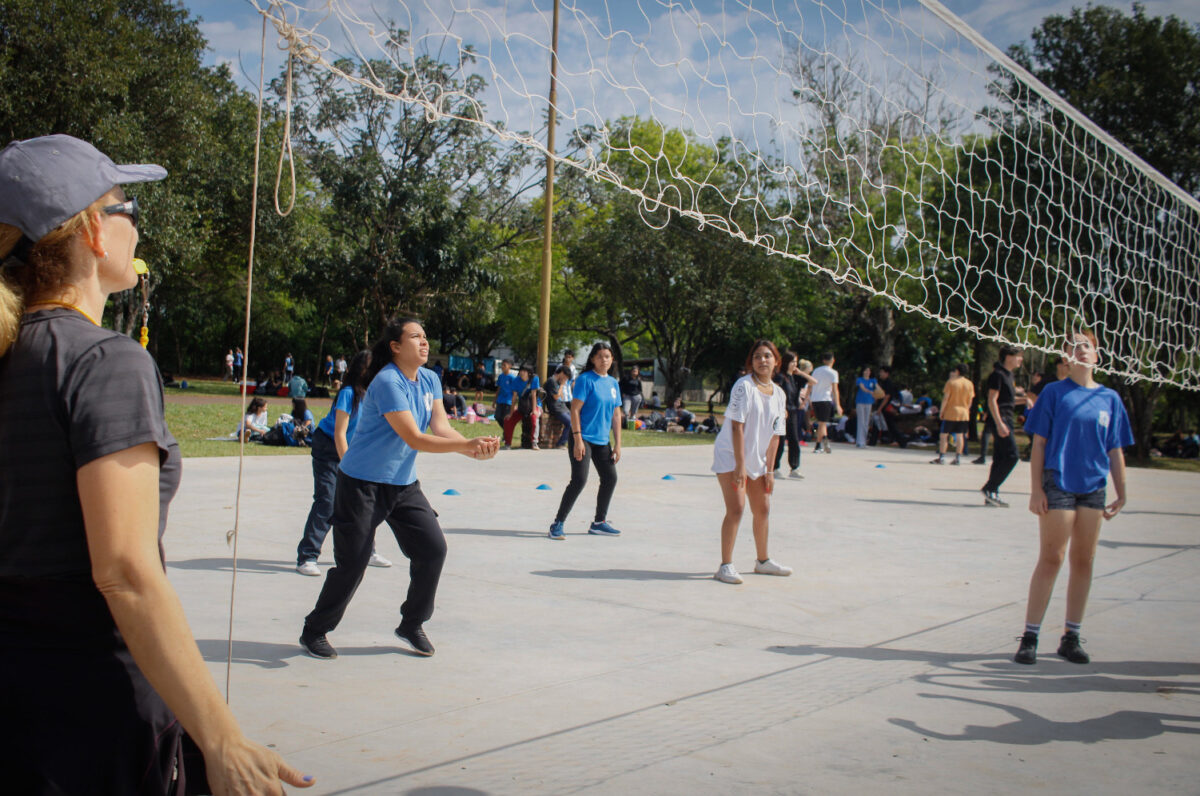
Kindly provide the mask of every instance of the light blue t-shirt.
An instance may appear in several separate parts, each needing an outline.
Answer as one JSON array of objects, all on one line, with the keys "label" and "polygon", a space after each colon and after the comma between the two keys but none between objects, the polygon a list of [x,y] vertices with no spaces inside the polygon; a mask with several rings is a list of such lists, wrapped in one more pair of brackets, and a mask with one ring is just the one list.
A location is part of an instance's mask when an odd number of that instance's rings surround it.
[{"label": "light blue t-shirt", "polygon": [[1034,407],[1027,415],[1024,427],[1027,433],[1040,435],[1046,439],[1044,469],[1058,472],[1057,483],[1061,489],[1070,493],[1087,494],[1104,488],[1110,468],[1108,451],[1134,444],[1127,412],[1118,394],[1108,387],[1084,388],[1069,378],[1049,384],[1041,393]]},{"label": "light blue t-shirt", "polygon": [[321,421],[318,428],[330,437],[334,438],[336,415],[337,409],[349,414],[349,419],[346,434],[347,444],[353,438],[358,420],[358,410],[353,407],[354,387],[343,387],[339,391],[329,413]]},{"label": "light blue t-shirt", "polygon": [[385,418],[386,413],[406,411],[411,413],[422,434],[428,430],[434,404],[442,399],[440,380],[432,370],[419,367],[416,381],[410,381],[394,363],[389,363],[372,380],[359,407],[359,422],[362,426],[340,463],[340,470],[350,476],[365,481],[407,486],[416,480],[415,465],[416,451],[407,445]]},{"label": "light blue t-shirt", "polygon": [[513,401],[513,396],[514,392],[518,395],[522,392],[525,384],[519,377],[516,371],[511,371],[507,374],[501,374],[497,381],[497,394],[496,403],[511,405]]},{"label": "light blue t-shirt", "polygon": [[603,445],[609,444],[611,427],[614,410],[621,405],[620,395],[618,382],[612,376],[600,376],[594,370],[583,371],[575,380],[573,399],[582,401],[583,405],[580,410],[581,434],[583,439],[592,444]]},{"label": "light blue t-shirt", "polygon": [[856,404],[873,404],[875,399],[873,393],[878,381],[873,378],[868,378],[858,377],[856,380]]}]

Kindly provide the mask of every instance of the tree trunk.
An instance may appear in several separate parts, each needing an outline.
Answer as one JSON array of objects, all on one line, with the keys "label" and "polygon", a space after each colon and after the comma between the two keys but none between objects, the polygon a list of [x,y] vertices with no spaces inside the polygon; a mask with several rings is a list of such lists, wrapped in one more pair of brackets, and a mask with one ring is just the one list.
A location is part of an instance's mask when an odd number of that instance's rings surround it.
[{"label": "tree trunk", "polygon": [[1148,458],[1153,440],[1153,423],[1156,406],[1162,394],[1163,386],[1157,383],[1133,382],[1122,379],[1118,385],[1118,391],[1124,400],[1130,416],[1131,429],[1134,437],[1134,457],[1140,461]]}]

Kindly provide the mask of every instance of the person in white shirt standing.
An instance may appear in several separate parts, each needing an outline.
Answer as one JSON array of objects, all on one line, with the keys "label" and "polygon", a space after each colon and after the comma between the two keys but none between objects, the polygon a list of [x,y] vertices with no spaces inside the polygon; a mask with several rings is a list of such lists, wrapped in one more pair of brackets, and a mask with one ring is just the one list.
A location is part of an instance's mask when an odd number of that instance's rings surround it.
[{"label": "person in white shirt standing", "polygon": [[759,574],[788,576],[793,570],[774,561],[768,556],[768,525],[770,496],[774,488],[774,466],[779,439],[785,432],[786,403],[783,389],[771,381],[780,368],[780,355],[775,345],[767,340],[756,340],[751,348],[745,366],[746,373],[731,387],[729,404],[715,444],[712,471],[716,473],[725,503],[725,513],[721,528],[721,564],[713,578],[726,583],[739,584],[744,582],[731,561],[738,530],[747,500],[750,504],[757,557],[754,571]]},{"label": "person in white shirt standing", "polygon": [[816,380],[812,388],[811,400],[817,425],[817,438],[816,451],[820,452],[824,443],[824,453],[832,453],[827,436],[827,424],[843,413],[838,390],[839,377],[837,371],[832,368],[836,358],[832,352],[827,352],[821,355],[821,366],[815,369],[812,375]]}]

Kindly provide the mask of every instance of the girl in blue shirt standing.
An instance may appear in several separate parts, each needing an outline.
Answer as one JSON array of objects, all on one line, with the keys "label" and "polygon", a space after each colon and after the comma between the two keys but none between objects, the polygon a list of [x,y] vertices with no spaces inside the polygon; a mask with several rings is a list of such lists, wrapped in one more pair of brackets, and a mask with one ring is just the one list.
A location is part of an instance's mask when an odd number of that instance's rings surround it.
[{"label": "girl in blue shirt standing", "polygon": [[432,616],[434,600],[446,552],[445,539],[434,511],[420,489],[415,470],[416,452],[445,453],[456,452],[480,460],[494,457],[500,441],[495,437],[465,438],[450,426],[444,411],[440,381],[433,371],[422,367],[428,359],[429,347],[423,327],[412,318],[389,322],[380,340],[373,346],[367,375],[368,387],[361,405],[354,441],[342,458],[335,491],[333,519],[335,565],[328,573],[316,605],[306,618],[299,644],[312,656],[325,659],[338,657],[326,637],[339,623],[369,563],[376,526],[387,521],[410,564],[410,585],[395,635],[417,655],[430,656],[435,652],[421,625]]},{"label": "girl in blue shirt standing", "polygon": [[[1092,579],[1093,563],[1102,520],[1112,519],[1126,502],[1124,448],[1133,442],[1127,413],[1117,393],[1094,382],[1091,371],[1098,360],[1095,336],[1088,330],[1070,332],[1065,352],[1071,364],[1069,378],[1051,384],[1041,392],[1024,425],[1033,438],[1030,463],[1032,476],[1030,510],[1039,517],[1041,544],[1039,558],[1030,583],[1025,629],[1014,661],[1025,664],[1035,664],[1039,630],[1064,558],[1070,556],[1065,631],[1056,654],[1075,664],[1089,663],[1090,658],[1082,648],[1079,634]],[[1117,498],[1106,506],[1106,482],[1110,472]]]},{"label": "girl in blue shirt standing", "polygon": [[[354,435],[358,419],[358,411],[366,392],[367,382],[366,373],[371,360],[371,352],[365,349],[354,356],[349,366],[344,385],[339,391],[329,413],[318,425],[311,438],[314,490],[313,501],[297,551],[297,571],[301,574],[317,577],[321,574],[317,564],[323,543],[330,528],[339,463],[345,454]],[[390,567],[391,562],[376,553],[373,548],[369,562],[371,566]]]},{"label": "girl in blue shirt standing", "polygon": [[621,533],[606,521],[607,512],[617,480],[616,466],[621,454],[621,425],[620,420],[621,400],[618,382],[608,374],[613,362],[612,347],[606,342],[597,342],[591,349],[583,372],[575,379],[570,407],[572,435],[572,442],[568,448],[571,470],[571,477],[548,535],[553,540],[565,540],[564,522],[587,481],[589,456],[601,478],[595,515],[588,532],[595,535],[616,536]]}]

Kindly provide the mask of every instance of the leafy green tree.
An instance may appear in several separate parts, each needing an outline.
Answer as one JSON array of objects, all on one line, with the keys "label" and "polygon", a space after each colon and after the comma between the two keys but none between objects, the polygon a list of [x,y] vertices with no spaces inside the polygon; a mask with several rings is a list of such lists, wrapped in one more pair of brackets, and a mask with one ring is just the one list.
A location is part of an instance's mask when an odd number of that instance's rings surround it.
[{"label": "leafy green tree", "polygon": [[[143,209],[139,253],[151,266],[151,349],[167,371],[219,371],[225,349],[241,341],[256,111],[254,101],[234,84],[227,69],[202,66],[206,43],[196,22],[184,8],[168,0],[5,0],[0,6],[0,141],[64,132],[89,141],[119,162],[157,162],[168,168],[169,179],[135,189]],[[259,315],[255,318],[256,339],[293,334],[290,324],[303,313],[278,311],[287,305],[284,274],[298,262],[297,251],[308,242],[303,211],[286,221],[262,214],[259,232]],[[133,291],[114,297],[105,319],[122,332],[136,333],[141,320],[141,294]],[[280,138],[277,121],[268,130],[267,147]],[[270,200],[265,187],[259,204],[269,208]]]},{"label": "leafy green tree", "polygon": [[[1200,28],[1175,17],[1148,17],[1142,5],[1136,3],[1131,14],[1098,5],[1046,18],[1031,36],[1031,43],[1013,46],[1009,53],[1038,78],[1159,171],[1194,195],[1200,190],[1200,104],[1195,101],[1200,85]],[[1153,227],[1156,235],[1172,235],[1161,215],[1144,206],[1144,199],[1089,175],[1069,171],[1054,187],[1058,205],[1068,205],[1092,218],[1106,219],[1084,227],[1073,247],[1082,254],[1112,263],[1118,269],[1103,323],[1117,325],[1124,323],[1120,316],[1150,306],[1146,292],[1163,281],[1163,265],[1147,245],[1145,229],[1129,223],[1131,218]],[[1139,458],[1149,454],[1156,406],[1165,389],[1161,384],[1121,379],[1117,385],[1130,408]],[[1038,99],[1010,81],[1001,81],[1002,96],[1009,97],[1008,117],[1014,130],[1028,117],[1049,113]],[[1184,327],[1181,354],[1161,348],[1135,352],[1153,370],[1158,362],[1170,365],[1176,356],[1194,356],[1200,341]],[[1172,299],[1181,313],[1194,312],[1194,301],[1178,295]],[[1090,212],[1101,205],[1116,209],[1105,213]],[[1092,291],[1105,285],[1083,285]]]}]

